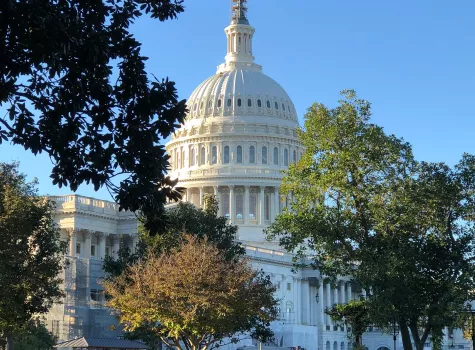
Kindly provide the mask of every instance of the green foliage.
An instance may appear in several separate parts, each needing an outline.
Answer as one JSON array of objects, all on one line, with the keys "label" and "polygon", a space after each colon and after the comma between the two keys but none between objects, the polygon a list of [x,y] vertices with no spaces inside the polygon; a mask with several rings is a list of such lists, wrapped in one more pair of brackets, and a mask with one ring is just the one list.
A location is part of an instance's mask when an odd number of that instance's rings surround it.
[{"label": "green foliage", "polygon": [[[140,229],[140,239],[137,251],[136,253],[132,253],[129,248],[124,245],[120,247],[117,260],[110,256],[106,257],[104,264],[104,271],[112,277],[118,277],[125,271],[127,267],[137,263],[139,260],[144,261],[150,253],[158,255],[178,247],[186,234],[194,236],[202,239],[206,237],[209,242],[215,244],[224,253],[226,258],[231,261],[244,257],[245,253],[244,248],[238,243],[234,241],[237,233],[237,226],[229,224],[226,218],[217,216],[218,210],[218,203],[214,196],[206,196],[204,199],[205,209],[201,209],[197,208],[192,204],[184,202],[179,203],[176,207],[169,209],[166,216],[167,224],[167,230],[162,235],[150,236],[144,228]],[[154,328],[145,323],[127,334],[132,339],[140,339],[153,342],[158,338],[151,329]]]},{"label": "green foliage", "polygon": [[217,216],[218,209],[217,202],[214,196],[209,196],[204,199],[206,209],[196,208],[192,203],[180,202],[176,207],[169,209],[166,215],[167,226],[166,231],[160,235],[154,236],[150,235],[144,228],[140,228],[140,242],[136,253],[132,253],[128,247],[121,245],[117,260],[110,256],[106,257],[104,265],[104,271],[113,276],[118,276],[124,271],[126,267],[135,263],[140,259],[144,259],[150,251],[158,254],[167,251],[178,246],[186,233],[203,239],[206,236],[209,241],[215,243],[219,249],[225,252],[228,259],[236,259],[244,256],[245,250],[239,243],[235,242],[238,226],[229,224],[226,218]]},{"label": "green foliage", "polygon": [[45,326],[36,320],[32,320],[27,326],[16,333],[14,337],[15,343],[13,350],[51,350],[56,343],[55,339]]},{"label": "green foliage", "polygon": [[327,308],[325,312],[328,314],[335,323],[345,324],[351,328],[351,333],[354,339],[354,350],[362,346],[361,340],[363,334],[372,323],[368,307],[368,302],[365,300],[352,300],[345,304],[334,304],[331,308]]},{"label": "green foliage", "polygon": [[[8,110],[6,117],[0,117],[0,141],[11,141],[36,154],[46,152],[54,164],[51,176],[55,185],[68,186],[74,191],[83,183],[92,183],[96,190],[105,185],[123,209],[141,212],[145,217],[145,225],[153,234],[164,228],[159,215],[163,213],[166,199],[180,198],[179,189],[174,187],[176,183],[166,176],[169,158],[161,141],[172,133],[184,120],[186,108],[184,99],[179,102],[174,82],[167,80],[150,80],[145,70],[146,57],[141,55],[141,45],[130,32],[130,25],[144,15],[163,21],[174,18],[184,10],[181,0],[99,0],[37,1],[20,0],[16,1],[0,1],[0,106]],[[118,186],[112,182],[118,175],[121,180]]]},{"label": "green foliage", "polygon": [[53,220],[53,205],[46,199],[37,195],[34,182],[30,183],[26,182],[25,175],[18,173],[18,164],[10,164],[0,163],[0,296],[0,338],[10,337],[19,329],[28,324],[33,315],[47,312],[53,302],[58,300],[62,295],[58,274],[63,270],[62,253],[65,246],[59,242],[59,230]]},{"label": "green foliage", "polygon": [[236,343],[243,337],[253,337],[265,341],[273,335],[269,325],[277,316],[277,301],[273,296],[275,289],[269,277],[258,271],[254,271],[246,259],[229,260],[223,251],[206,239],[186,235],[179,245],[159,255],[150,254],[147,259],[129,267],[122,275],[108,280],[104,283],[105,289],[111,297],[109,305],[119,312],[120,321],[128,331],[134,331],[146,325],[150,333],[160,337],[166,345],[179,349],[203,350],[216,348],[223,344],[224,338]]},{"label": "green foliage", "polygon": [[282,186],[282,193],[292,192],[295,199],[291,209],[280,215],[268,231],[270,238],[279,237],[282,245],[289,250],[299,250],[300,255],[306,253],[304,242],[308,242],[311,252],[315,252],[313,265],[327,276],[348,275],[364,288],[373,292],[369,297],[373,320],[377,326],[384,329],[396,318],[401,330],[405,349],[412,349],[410,334],[418,349],[422,349],[424,343],[430,334],[434,345],[440,342],[443,327],[455,324],[457,316],[465,307],[466,301],[474,298],[475,285],[473,279],[475,272],[473,263],[475,204],[475,157],[466,154],[453,169],[442,163],[415,162],[410,145],[392,135],[385,134],[382,128],[369,122],[371,104],[357,98],[353,91],[343,91],[344,98],[335,109],[330,109],[320,104],[314,104],[305,116],[305,129],[298,134],[306,150],[300,162],[291,166]]}]

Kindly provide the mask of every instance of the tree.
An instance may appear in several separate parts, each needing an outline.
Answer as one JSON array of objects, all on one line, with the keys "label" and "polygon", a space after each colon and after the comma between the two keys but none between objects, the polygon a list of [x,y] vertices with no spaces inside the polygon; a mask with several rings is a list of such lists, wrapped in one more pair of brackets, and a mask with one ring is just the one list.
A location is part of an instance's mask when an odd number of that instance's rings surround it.
[{"label": "tree", "polygon": [[25,175],[18,173],[18,164],[10,164],[0,163],[0,302],[0,337],[6,339],[8,343],[8,350],[12,350],[13,335],[30,321],[33,315],[46,313],[53,303],[61,297],[62,293],[59,285],[61,281],[58,275],[64,267],[62,260],[64,245],[59,242],[59,230],[53,220],[53,204],[43,197],[38,196],[35,188],[36,182],[26,183]]},{"label": "tree", "polygon": [[273,335],[268,325],[275,319],[277,302],[273,296],[275,288],[268,277],[257,271],[253,270],[246,259],[229,261],[223,252],[205,238],[201,239],[193,236],[186,236],[180,246],[160,255],[150,255],[145,262],[140,262],[128,268],[125,273],[104,283],[106,292],[111,296],[109,306],[118,311],[120,321],[127,330],[133,330],[145,323],[149,325],[151,330],[167,345],[176,349],[199,350],[212,349],[222,344],[225,339],[236,343],[240,337],[250,334],[263,340]]},{"label": "tree", "polygon": [[[178,247],[186,234],[202,239],[206,237],[209,242],[215,244],[225,255],[227,259],[232,260],[243,258],[246,252],[241,244],[235,241],[238,226],[229,224],[225,217],[218,217],[218,202],[214,196],[207,195],[204,199],[205,209],[197,208],[192,203],[181,202],[176,206],[168,210],[165,217],[167,223],[165,232],[160,235],[152,236],[142,226],[139,230],[141,238],[137,249],[134,253],[125,245],[120,247],[117,259],[107,255],[104,264],[104,270],[109,276],[116,277],[122,274],[127,267],[146,259],[149,254],[159,255],[172,249]],[[157,337],[147,323],[131,332],[126,332],[126,337],[130,339],[140,339],[148,343],[156,343]]]},{"label": "tree", "polygon": [[[146,57],[142,57],[140,44],[129,31],[130,24],[145,14],[161,21],[174,18],[184,10],[183,0],[98,0],[40,1],[19,0],[0,2],[0,106],[8,110],[6,117],[0,117],[0,141],[11,141],[36,154],[46,152],[54,164],[51,176],[55,185],[68,186],[74,191],[83,183],[93,183],[95,190],[105,185],[123,209],[142,212],[150,232],[157,233],[163,226],[160,219],[166,199],[177,199],[180,195],[175,181],[166,176],[169,157],[160,141],[170,135],[184,120],[186,110],[185,101],[178,101],[175,84],[167,79],[150,81],[145,70]],[[121,178],[118,186],[113,182]]]},{"label": "tree", "polygon": [[238,228],[236,225],[231,225],[225,217],[218,217],[218,203],[214,196],[208,195],[204,199],[205,209],[197,208],[192,203],[180,202],[174,207],[169,209],[165,215],[166,229],[162,234],[155,236],[151,235],[143,226],[139,230],[140,240],[138,248],[136,252],[132,253],[128,247],[124,245],[120,247],[117,259],[111,256],[107,256],[104,263],[104,271],[111,276],[118,276],[129,266],[142,259],[146,259],[149,253],[160,254],[178,246],[179,246],[185,234],[192,235],[202,239],[206,236],[209,242],[216,244],[218,248],[224,252],[229,259],[237,259],[241,258],[245,255],[245,251],[241,244],[235,241]]},{"label": "tree", "polygon": [[47,330],[45,326],[36,320],[32,320],[32,321],[28,323],[27,327],[18,332],[14,337],[15,341],[14,350],[51,350],[55,344],[56,341],[52,334]]},{"label": "tree", "polygon": [[345,304],[335,304],[333,307],[327,308],[325,312],[329,315],[334,322],[346,325],[351,328],[351,333],[354,339],[354,349],[360,349],[363,347],[362,340],[362,335],[372,323],[370,317],[366,300],[352,300]]},{"label": "tree", "polygon": [[344,98],[335,109],[330,109],[320,104],[314,104],[306,114],[305,129],[298,134],[306,150],[301,160],[290,167],[282,188],[283,193],[291,192],[295,200],[290,209],[281,214],[267,232],[272,237],[280,237],[281,244],[288,249],[314,255],[313,266],[328,276],[349,275],[369,293],[368,307],[373,321],[379,328],[388,329],[395,317],[398,321],[405,350],[412,350],[411,337],[417,349],[422,350],[425,342],[430,337],[435,346],[440,345],[443,327],[452,325],[467,301],[473,299],[473,262],[475,203],[475,157],[466,154],[454,170],[445,165],[414,161],[410,144],[392,135],[386,135],[382,128],[369,122],[371,111],[369,102],[357,98],[352,90],[343,92]]}]

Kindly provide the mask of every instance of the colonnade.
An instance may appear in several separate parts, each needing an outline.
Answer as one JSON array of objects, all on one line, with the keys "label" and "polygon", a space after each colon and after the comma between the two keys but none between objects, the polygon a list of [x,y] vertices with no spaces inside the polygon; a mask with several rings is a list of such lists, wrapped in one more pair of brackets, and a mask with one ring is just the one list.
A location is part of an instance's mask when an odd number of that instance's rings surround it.
[{"label": "colonnade", "polygon": [[253,224],[264,225],[273,222],[282,209],[286,205],[287,201],[281,202],[278,186],[262,186],[240,185],[228,185],[226,186],[210,186],[188,187],[186,193],[186,201],[192,203],[198,207],[203,208],[204,206],[203,199],[206,194],[213,194],[219,202],[219,210],[218,215],[227,217],[234,224]]},{"label": "colonnade", "polygon": [[130,246],[131,250],[134,250],[138,242],[138,235],[133,236],[117,234],[111,234],[95,231],[76,229],[66,230],[68,234],[68,245],[67,256],[88,259],[104,260],[107,255],[110,255],[117,258],[121,242]]}]

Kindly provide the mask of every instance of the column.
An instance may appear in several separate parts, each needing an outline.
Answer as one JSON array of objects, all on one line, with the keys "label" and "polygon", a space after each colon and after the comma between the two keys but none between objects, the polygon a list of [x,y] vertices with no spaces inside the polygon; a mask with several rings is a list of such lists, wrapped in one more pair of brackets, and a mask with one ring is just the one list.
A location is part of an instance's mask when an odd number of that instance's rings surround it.
[{"label": "column", "polygon": [[260,188],[260,201],[259,199],[260,207],[260,216],[259,221],[260,225],[264,225],[265,221],[264,213],[265,195],[265,188],[266,187],[262,186]]},{"label": "column", "polygon": [[219,217],[223,216],[222,211],[222,195],[220,189],[219,191],[219,186],[215,186],[217,187],[217,191],[218,209],[218,215]]},{"label": "column", "polygon": [[[326,307],[331,307],[331,287],[330,283],[327,283],[326,286],[326,304],[324,308],[323,309],[328,308]],[[330,315],[325,314],[326,320],[326,325],[329,326],[331,325]]]},{"label": "column", "polygon": [[[274,188],[274,215],[273,219],[275,220],[275,218],[279,213],[280,215],[280,201],[279,188],[280,187],[276,186]],[[322,296],[323,298],[323,295]]]},{"label": "column", "polygon": [[192,192],[191,188],[187,188],[186,191],[186,201],[190,203],[191,203],[191,190]]},{"label": "column", "polygon": [[116,260],[118,258],[118,254],[120,246],[120,239],[119,235],[114,235],[113,240],[113,256]]},{"label": "column", "polygon": [[246,185],[245,187],[244,185],[244,224],[249,224],[249,194],[250,186]]},{"label": "column", "polygon": [[88,231],[88,232],[85,233],[85,247],[83,257],[86,259],[90,259],[91,257],[91,242],[92,236],[91,238],[92,233]]},{"label": "column", "polygon": [[[309,326],[312,324],[311,316],[311,312],[313,303],[312,298],[312,289],[310,286],[309,280],[307,278],[307,306],[306,321]],[[315,310],[317,306],[315,303]]]},{"label": "column", "polygon": [[296,278],[295,282],[296,290],[296,324],[301,324],[302,322],[302,287],[302,279],[300,278]]},{"label": "column", "polygon": [[101,233],[97,235],[99,249],[98,252],[98,259],[105,259],[105,257],[106,235],[103,233]]},{"label": "column", "polygon": [[234,207],[235,209],[234,202],[234,186],[229,186],[229,208],[230,220],[233,225],[235,221]]},{"label": "column", "polygon": [[347,287],[347,304],[352,298],[352,289],[351,284],[352,283],[348,282]]},{"label": "column", "polygon": [[138,235],[134,235],[133,237],[132,235],[132,252],[137,252],[137,246],[139,242],[139,237]]},{"label": "column", "polygon": [[218,201],[218,211],[217,216],[219,216],[219,207],[218,192],[218,186],[213,186],[213,189],[215,200]]},{"label": "column", "polygon": [[74,257],[76,257],[76,252],[77,238],[75,230],[73,230],[73,229],[69,231],[69,256]]},{"label": "column", "polygon": [[203,195],[204,197],[204,187],[199,187],[199,197],[200,195],[199,202],[200,208],[204,209]]},{"label": "column", "polygon": [[341,284],[339,284],[340,295],[339,300],[340,304],[344,304],[345,302],[345,282],[343,281],[341,281]]},{"label": "column", "polygon": [[323,308],[324,301],[324,297],[323,280],[320,280],[318,292],[319,297],[319,301],[316,309],[317,311],[317,324],[319,323],[323,325],[325,323],[324,316],[325,316],[324,311],[324,306]]}]

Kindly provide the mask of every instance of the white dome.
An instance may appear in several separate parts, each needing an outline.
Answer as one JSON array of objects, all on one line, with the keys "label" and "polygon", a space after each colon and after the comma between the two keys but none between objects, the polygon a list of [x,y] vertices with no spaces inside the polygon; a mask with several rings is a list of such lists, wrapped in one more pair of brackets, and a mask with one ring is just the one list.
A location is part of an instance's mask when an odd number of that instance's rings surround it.
[{"label": "white dome", "polygon": [[192,93],[187,103],[189,111],[184,125],[176,131],[165,147],[171,158],[170,177],[179,179],[179,185],[187,189],[183,199],[202,208],[204,194],[214,194],[219,202],[219,215],[228,217],[231,222],[239,225],[238,238],[243,241],[264,242],[263,227],[271,223],[288,203],[279,192],[283,174],[290,164],[298,161],[304,152],[297,135],[298,121],[295,108],[288,94],[278,83],[263,73],[260,65],[255,64],[252,52],[252,40],[254,32],[245,15],[244,1],[236,0],[233,4],[233,15],[231,23],[225,30],[227,38],[227,53],[224,63],[218,66],[217,73],[203,81]]},{"label": "white dome", "polygon": [[254,66],[222,71],[208,78],[197,87],[191,95],[188,101],[189,114],[187,120],[200,119],[206,119],[212,117],[230,117],[234,120],[245,120],[247,115],[255,121],[255,117],[264,117],[263,122],[272,122],[266,118],[274,118],[294,122],[284,124],[294,124],[298,126],[296,110],[290,98],[286,92],[276,81],[264,74]]}]

